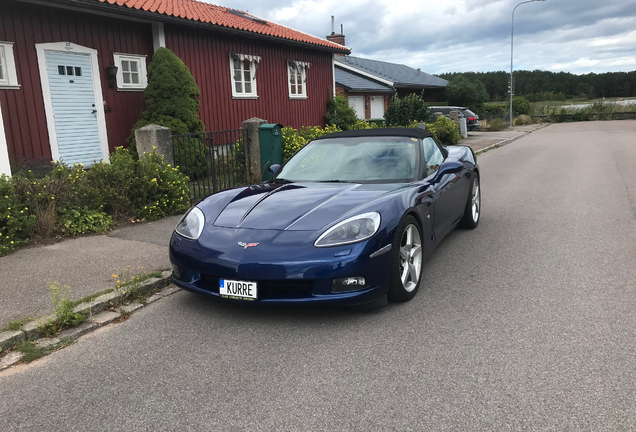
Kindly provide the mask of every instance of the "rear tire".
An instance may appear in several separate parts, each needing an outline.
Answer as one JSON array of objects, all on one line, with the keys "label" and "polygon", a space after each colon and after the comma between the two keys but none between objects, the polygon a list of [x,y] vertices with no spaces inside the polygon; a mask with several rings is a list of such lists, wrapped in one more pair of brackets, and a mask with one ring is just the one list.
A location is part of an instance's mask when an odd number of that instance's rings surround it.
[{"label": "rear tire", "polygon": [[393,244],[393,254],[390,283],[388,294],[390,300],[401,302],[405,302],[412,299],[417,293],[421,279],[423,255],[422,254],[422,243],[421,230],[416,219],[411,216],[407,216],[399,224]]},{"label": "rear tire", "polygon": [[480,179],[478,174],[476,171],[470,184],[468,197],[463,216],[460,223],[462,227],[469,229],[473,229],[478,226],[481,215],[481,196]]}]

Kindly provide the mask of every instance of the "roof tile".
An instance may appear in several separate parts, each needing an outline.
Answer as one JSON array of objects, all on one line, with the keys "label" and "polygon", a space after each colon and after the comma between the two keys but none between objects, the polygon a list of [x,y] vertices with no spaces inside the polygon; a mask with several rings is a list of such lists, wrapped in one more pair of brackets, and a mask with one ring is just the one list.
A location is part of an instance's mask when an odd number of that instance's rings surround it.
[{"label": "roof tile", "polygon": [[349,50],[346,47],[302,32],[267,21],[263,23],[255,21],[255,19],[261,21],[262,19],[241,11],[236,11],[245,16],[240,16],[233,13],[228,8],[194,0],[94,0],[104,3],[171,16],[204,23],[231,28],[289,40],[327,47],[340,51]]}]

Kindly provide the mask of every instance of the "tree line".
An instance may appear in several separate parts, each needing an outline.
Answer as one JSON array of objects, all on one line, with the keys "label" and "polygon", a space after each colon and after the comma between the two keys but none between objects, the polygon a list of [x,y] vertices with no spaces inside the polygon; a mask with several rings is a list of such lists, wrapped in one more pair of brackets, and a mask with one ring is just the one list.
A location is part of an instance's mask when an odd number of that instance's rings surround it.
[{"label": "tree line", "polygon": [[[554,72],[538,70],[530,71],[520,70],[514,72],[514,95],[523,96],[530,101],[553,100],[564,100],[568,98],[580,98],[591,99],[603,97],[609,98],[624,97],[636,97],[636,71],[626,72],[610,72],[598,74],[593,73],[578,75],[567,72]],[[479,72],[445,73],[437,76],[452,82],[461,77],[473,82],[478,81],[483,84],[491,102],[506,100],[508,95],[509,72],[501,71],[495,72]]]}]

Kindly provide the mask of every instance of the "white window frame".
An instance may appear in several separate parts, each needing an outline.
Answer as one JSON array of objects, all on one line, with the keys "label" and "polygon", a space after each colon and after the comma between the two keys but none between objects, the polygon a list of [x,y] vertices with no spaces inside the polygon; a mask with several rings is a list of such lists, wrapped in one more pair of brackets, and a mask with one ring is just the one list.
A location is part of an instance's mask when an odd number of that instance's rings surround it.
[{"label": "white window frame", "polygon": [[18,83],[13,50],[13,42],[0,42],[0,61],[3,74],[3,77],[0,81],[0,89],[18,89],[21,87]]},{"label": "white window frame", "polygon": [[[307,99],[307,88],[306,84],[308,71],[310,63],[292,60],[288,60],[287,65],[287,76],[289,99]],[[302,93],[293,94],[292,91],[291,76],[292,78],[292,69],[295,69],[296,71],[300,70],[301,79],[302,83]],[[295,85],[298,86],[297,82]]]},{"label": "white window frame", "polygon": [[[118,68],[116,78],[118,91],[143,91],[147,85],[147,76],[146,55],[118,53],[113,53],[114,63]],[[137,63],[140,76],[140,81],[138,84],[130,83],[124,83],[123,76],[122,60],[131,62],[133,61]]]},{"label": "white window frame", "polygon": [[[233,53],[229,53],[229,63],[231,82],[232,97],[238,99],[254,99],[258,98],[256,76],[257,66],[261,58],[258,56]],[[234,64],[235,59],[239,60],[241,65],[242,89],[244,90],[244,86],[245,82],[244,77],[244,72],[246,71],[244,63],[246,59],[250,62],[251,92],[247,93],[244,91],[240,93],[236,91],[236,82],[234,72]]]}]

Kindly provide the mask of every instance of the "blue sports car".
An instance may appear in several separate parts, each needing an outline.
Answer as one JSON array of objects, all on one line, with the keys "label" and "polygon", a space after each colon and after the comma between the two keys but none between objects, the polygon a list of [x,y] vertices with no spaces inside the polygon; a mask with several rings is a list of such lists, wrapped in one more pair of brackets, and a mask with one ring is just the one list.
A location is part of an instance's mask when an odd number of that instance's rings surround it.
[{"label": "blue sports car", "polygon": [[423,261],[443,238],[459,224],[470,229],[478,226],[481,206],[479,167],[470,147],[456,146],[442,147],[425,130],[409,128],[382,128],[333,133],[312,141],[281,166],[273,165],[268,169],[275,174],[270,181],[224,191],[209,196],[190,209],[178,223],[170,241],[170,259],[173,265],[173,282],[184,289],[238,302],[277,303],[298,303],[381,306],[389,300],[404,302],[414,297],[420,285]]}]

